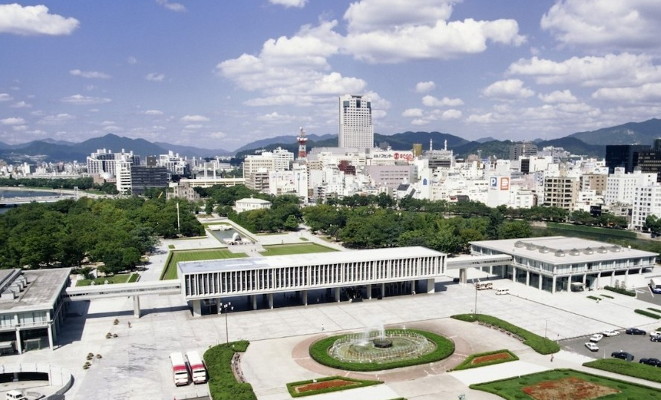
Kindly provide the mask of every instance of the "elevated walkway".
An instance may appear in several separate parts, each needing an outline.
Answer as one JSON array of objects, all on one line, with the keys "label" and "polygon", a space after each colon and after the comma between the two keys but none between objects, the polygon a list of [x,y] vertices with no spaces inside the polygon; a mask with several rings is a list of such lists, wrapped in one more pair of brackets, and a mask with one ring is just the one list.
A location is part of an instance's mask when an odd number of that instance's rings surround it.
[{"label": "elevated walkway", "polygon": [[134,313],[138,318],[140,315],[140,305],[139,296],[144,295],[166,295],[181,294],[181,284],[179,280],[166,280],[164,281],[138,282],[132,283],[96,285],[77,287],[70,287],[66,289],[67,301],[82,301],[102,298],[123,297],[133,296],[134,302]]},{"label": "elevated walkway", "polygon": [[447,258],[446,269],[449,270],[459,270],[459,276],[460,282],[465,283],[467,282],[467,275],[466,270],[469,268],[477,268],[481,270],[485,267],[489,267],[490,272],[494,266],[510,265],[514,259],[511,255],[501,254],[496,255],[462,255],[452,258]]}]

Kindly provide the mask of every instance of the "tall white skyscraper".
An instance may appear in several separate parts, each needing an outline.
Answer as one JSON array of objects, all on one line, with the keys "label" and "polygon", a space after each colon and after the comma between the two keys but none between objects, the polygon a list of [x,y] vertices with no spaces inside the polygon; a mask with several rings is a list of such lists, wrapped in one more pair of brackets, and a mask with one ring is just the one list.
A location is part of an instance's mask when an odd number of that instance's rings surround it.
[{"label": "tall white skyscraper", "polygon": [[372,117],[371,102],[369,98],[356,95],[346,95],[339,98],[339,129],[338,146],[342,148],[347,148],[370,149],[374,147],[374,130],[372,122]]}]

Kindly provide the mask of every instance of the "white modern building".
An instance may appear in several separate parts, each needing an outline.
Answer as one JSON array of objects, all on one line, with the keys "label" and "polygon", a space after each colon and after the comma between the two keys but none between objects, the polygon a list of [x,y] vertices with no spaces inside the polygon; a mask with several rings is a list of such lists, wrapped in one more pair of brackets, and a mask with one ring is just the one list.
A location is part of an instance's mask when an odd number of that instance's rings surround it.
[{"label": "white modern building", "polygon": [[634,201],[635,187],[647,186],[657,181],[657,173],[643,173],[637,170],[629,174],[625,173],[625,168],[621,167],[614,168],[614,173],[608,176],[604,198],[606,204],[620,203],[632,205]]},{"label": "white modern building", "polygon": [[338,147],[343,148],[370,149],[374,147],[374,131],[372,119],[372,115],[371,100],[367,97],[356,95],[346,95],[339,98],[339,126]]},{"label": "white modern building", "polygon": [[184,298],[192,303],[193,315],[200,316],[203,301],[219,303],[229,297],[248,296],[253,309],[257,308],[258,296],[266,296],[269,309],[274,307],[274,293],[295,292],[300,296],[303,304],[308,305],[308,290],[329,290],[336,301],[340,301],[341,289],[349,289],[353,293],[364,292],[367,299],[371,299],[373,287],[383,297],[391,290],[400,290],[414,293],[419,286],[425,292],[435,292],[434,278],[445,274],[446,254],[422,247],[397,248],[361,250],[265,257],[183,262],[177,265]]},{"label": "white modern building", "polygon": [[661,217],[661,184],[655,182],[655,183],[645,186],[636,187],[634,193],[634,199],[632,209],[632,214],[629,229],[641,230],[644,226],[648,216],[652,216]]},{"label": "white modern building", "polygon": [[240,199],[235,202],[235,212],[240,213],[245,211],[249,211],[263,209],[269,209],[271,206],[271,202],[262,199],[252,198],[248,198]]},{"label": "white modern building", "polygon": [[475,255],[495,255],[502,254],[512,256],[512,261],[509,265],[489,267],[489,273],[550,292],[576,290],[587,288],[600,288],[606,286],[627,286],[627,279],[630,274],[639,274],[655,266],[657,254],[650,252],[628,248],[601,242],[571,237],[554,236],[522,239],[493,240],[471,242],[471,253]]}]

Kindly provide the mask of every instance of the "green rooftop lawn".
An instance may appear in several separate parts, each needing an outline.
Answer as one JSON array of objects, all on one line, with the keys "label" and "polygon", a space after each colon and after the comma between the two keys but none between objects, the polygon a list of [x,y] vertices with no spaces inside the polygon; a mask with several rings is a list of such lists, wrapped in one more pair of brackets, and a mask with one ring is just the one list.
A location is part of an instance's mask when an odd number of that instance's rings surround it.
[{"label": "green rooftop lawn", "polygon": [[233,253],[226,249],[208,249],[206,250],[193,250],[171,251],[167,261],[165,269],[161,277],[162,280],[176,279],[178,278],[177,269],[177,263],[187,261],[213,260],[218,259],[226,259],[247,257],[246,253]]},{"label": "green rooftop lawn", "polygon": [[100,285],[105,284],[106,280],[109,284],[124,283],[135,282],[139,275],[136,273],[129,274],[117,274],[112,276],[106,277],[101,277],[94,279],[84,279],[76,281],[76,286],[91,286],[93,281],[95,285]]}]

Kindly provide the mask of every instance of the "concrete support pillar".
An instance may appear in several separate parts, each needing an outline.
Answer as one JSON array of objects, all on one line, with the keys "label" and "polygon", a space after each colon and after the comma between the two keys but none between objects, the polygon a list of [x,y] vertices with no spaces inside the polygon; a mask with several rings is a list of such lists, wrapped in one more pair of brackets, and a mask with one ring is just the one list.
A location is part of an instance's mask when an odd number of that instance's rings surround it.
[{"label": "concrete support pillar", "polygon": [[384,298],[385,296],[385,283],[381,283],[381,298]]},{"label": "concrete support pillar", "polygon": [[340,302],[341,300],[341,288],[339,287],[335,287],[337,288],[333,288],[333,295],[336,302]]},{"label": "concrete support pillar", "polygon": [[193,316],[196,317],[200,317],[201,315],[201,300],[192,300],[191,303],[192,301]]},{"label": "concrete support pillar", "polygon": [[366,287],[366,298],[369,299],[367,300],[372,299],[372,284],[367,284]]},{"label": "concrete support pillar", "polygon": [[517,268],[513,266],[512,267],[512,281],[515,282],[516,282],[517,270]]},{"label": "concrete support pillar", "polygon": [[140,305],[140,297],[136,295],[137,296],[133,296],[133,301],[134,315],[136,318],[140,318],[141,314]]},{"label": "concrete support pillar", "polygon": [[587,274],[583,274],[583,281],[584,289],[588,289],[586,288],[587,280]]},{"label": "concrete support pillar", "polygon": [[552,278],[552,293],[555,293],[556,291],[556,278],[555,274]]},{"label": "concrete support pillar", "polygon": [[268,302],[269,309],[273,309],[274,307],[274,295],[271,293],[267,294]]},{"label": "concrete support pillar", "polygon": [[302,304],[305,306],[309,305],[308,304],[308,292],[307,290],[303,290],[299,292],[302,298]]},{"label": "concrete support pillar", "polygon": [[526,271],[526,286],[530,286],[530,272],[528,271]]},{"label": "concrete support pillar", "polygon": [[411,294],[416,294],[416,285],[417,281],[416,280],[412,280],[414,281],[411,281]]},{"label": "concrete support pillar", "polygon": [[599,271],[597,275],[596,286],[596,287],[598,290],[601,286],[601,281],[600,283],[601,277],[601,271]]},{"label": "concrete support pillar", "polygon": [[459,279],[460,283],[467,283],[467,272],[466,268],[461,268],[459,271]]},{"label": "concrete support pillar", "polygon": [[488,267],[489,275],[493,275],[493,265],[491,265]]},{"label": "concrete support pillar", "polygon": [[426,280],[426,289],[427,293],[435,293],[435,279],[433,278],[431,278]]},{"label": "concrete support pillar", "polygon": [[539,274],[538,285],[538,290],[542,290],[542,285],[544,276],[541,274]]},{"label": "concrete support pillar", "polygon": [[22,346],[22,342],[21,337],[20,330],[18,327],[16,330],[16,347],[18,354],[22,354],[23,351]]},{"label": "concrete support pillar", "polygon": [[54,350],[54,344],[53,337],[52,324],[49,324],[47,328],[47,333],[48,337],[49,347],[51,350]]},{"label": "concrete support pillar", "polygon": [[249,298],[249,300],[251,304],[253,310],[256,310],[257,308],[257,296],[255,295],[250,295]]}]

